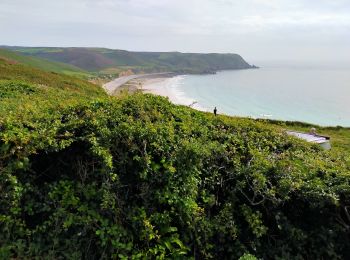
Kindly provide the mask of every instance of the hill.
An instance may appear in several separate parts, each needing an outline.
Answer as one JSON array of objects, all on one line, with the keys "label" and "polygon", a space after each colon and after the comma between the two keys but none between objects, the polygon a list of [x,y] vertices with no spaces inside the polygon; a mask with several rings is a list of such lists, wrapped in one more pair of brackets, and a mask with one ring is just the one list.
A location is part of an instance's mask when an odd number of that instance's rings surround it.
[{"label": "hill", "polygon": [[67,63],[91,72],[101,72],[112,71],[107,69],[113,68],[117,71],[131,69],[135,72],[166,72],[189,73],[214,73],[219,70],[242,69],[254,68],[254,66],[249,65],[239,54],[220,54],[216,53],[208,54],[169,52],[133,52],[121,50],[115,50],[103,48],[46,48],[40,47],[36,48],[28,47],[4,47],[20,53],[59,62]]},{"label": "hill", "polygon": [[0,80],[3,82],[20,82],[39,85],[42,88],[48,89],[52,91],[58,91],[62,90],[65,94],[69,95],[78,94],[79,96],[83,96],[92,98],[98,96],[104,96],[106,95],[100,87],[86,81],[73,76],[66,75],[53,72],[44,71],[36,68],[32,66],[25,65],[13,60],[0,56]]},{"label": "hill", "polygon": [[37,57],[20,55],[20,53],[4,49],[0,49],[0,59],[7,60],[13,63],[19,63],[31,66],[45,71],[49,71],[71,75],[82,77],[90,76],[88,72],[75,66],[68,64],[60,62],[52,61],[45,59]]},{"label": "hill", "polygon": [[336,151],[323,151],[319,147],[285,135],[280,124],[235,117],[218,116],[171,104],[166,98],[138,93],[130,96],[108,97],[97,86],[76,78],[43,71],[2,59],[0,67],[0,259],[110,259],[255,259],[253,255],[260,259],[348,259],[350,255],[349,219],[350,191],[350,159],[347,152]]}]

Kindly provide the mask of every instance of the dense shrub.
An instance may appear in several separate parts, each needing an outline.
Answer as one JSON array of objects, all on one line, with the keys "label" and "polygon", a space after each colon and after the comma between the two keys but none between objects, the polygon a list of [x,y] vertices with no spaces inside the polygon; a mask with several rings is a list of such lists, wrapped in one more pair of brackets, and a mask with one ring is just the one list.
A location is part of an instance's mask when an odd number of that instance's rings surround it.
[{"label": "dense shrub", "polygon": [[108,258],[133,259],[154,258],[239,259],[254,259],[253,255],[265,259],[338,259],[350,257],[349,220],[348,208],[350,204],[349,163],[347,156],[339,158],[316,147],[291,138],[264,123],[246,119],[215,117],[184,107],[172,105],[166,99],[148,95],[137,94],[130,97],[73,103],[49,113],[47,108],[30,107],[32,112],[20,117],[13,116],[0,120],[0,258],[84,258],[91,259]]}]

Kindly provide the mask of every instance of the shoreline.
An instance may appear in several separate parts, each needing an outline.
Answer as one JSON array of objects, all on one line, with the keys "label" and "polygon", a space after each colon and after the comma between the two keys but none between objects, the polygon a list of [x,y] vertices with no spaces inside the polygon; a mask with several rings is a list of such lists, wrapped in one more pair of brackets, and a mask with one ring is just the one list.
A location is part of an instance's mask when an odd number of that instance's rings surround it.
[{"label": "shoreline", "polygon": [[168,97],[170,101],[174,104],[187,106],[201,111],[207,112],[208,110],[200,105],[196,100],[187,96],[179,87],[181,81],[185,75],[177,75],[170,77],[154,78],[142,79],[142,82],[140,82],[138,90],[140,90],[144,93],[148,93],[165,97]]},{"label": "shoreline", "polygon": [[123,76],[106,83],[102,86],[109,95],[115,95],[118,91],[122,90],[124,86],[137,79],[143,79],[159,77],[170,77],[175,76],[175,74],[170,72],[166,72],[162,73],[158,73],[140,74],[135,74],[127,76]]},{"label": "shoreline", "polygon": [[[184,104],[178,100],[179,98],[174,97],[174,93],[171,93],[159,87],[159,89],[151,85],[158,84],[162,81],[180,76],[184,76],[189,74],[185,74],[173,72],[160,72],[158,73],[135,74],[116,78],[102,85],[105,91],[110,95],[116,95],[121,92],[126,90],[132,93],[143,88],[143,86],[147,86],[149,89],[145,89],[145,93],[151,93],[157,95],[169,97],[172,102],[176,104],[187,105],[193,107],[197,102],[193,100],[191,104]],[[240,70],[259,69],[260,67],[253,65],[248,68],[230,69],[226,69],[190,74],[193,75],[211,75],[216,74],[219,72],[235,70]],[[202,111],[208,111],[202,107],[201,107],[196,108]]]},{"label": "shoreline", "polygon": [[141,91],[145,93],[166,97],[174,104],[187,106],[198,110],[207,112],[207,109],[199,105],[197,101],[189,97],[187,97],[185,93],[178,88],[181,83],[180,83],[183,78],[184,74],[171,73],[165,72],[167,73],[162,73],[140,74],[120,77],[113,80],[103,85],[103,87],[109,95],[117,95],[125,91],[132,93],[137,91]]},{"label": "shoreline", "polygon": [[[141,91],[143,92],[166,97],[174,104],[182,105],[193,108],[197,110],[208,112],[212,111],[211,107],[206,104],[206,96],[201,96],[198,90],[194,91],[188,90],[182,85],[186,83],[186,80],[183,84],[182,79],[187,75],[176,74],[170,75],[160,77],[156,75],[151,75],[144,77],[131,80],[120,88],[118,90],[122,91],[122,90],[131,92]],[[255,110],[251,109],[251,105],[246,105],[242,100],[250,101],[251,95],[249,95],[247,99],[239,99],[233,102],[233,103],[242,110],[238,113],[225,110],[225,100],[221,102],[215,102],[222,105],[219,114],[224,114],[230,116],[234,116],[275,121],[292,122],[302,122],[307,124],[325,127],[334,127],[339,126],[347,128],[350,126],[346,123],[340,121],[347,118],[342,116],[341,114],[337,117],[330,118],[320,117],[317,113],[312,114],[308,112],[303,114],[293,114],[294,110],[275,110],[267,109],[263,106],[254,107]],[[266,96],[265,92],[261,94],[261,87],[253,89],[259,93],[259,100],[265,96]],[[198,97],[206,106],[205,108],[196,102]],[[293,90],[300,85],[296,84],[295,87],[293,84]],[[243,110],[248,107],[251,110]],[[267,73],[271,73],[268,69]],[[227,95],[223,97],[230,97]]]}]

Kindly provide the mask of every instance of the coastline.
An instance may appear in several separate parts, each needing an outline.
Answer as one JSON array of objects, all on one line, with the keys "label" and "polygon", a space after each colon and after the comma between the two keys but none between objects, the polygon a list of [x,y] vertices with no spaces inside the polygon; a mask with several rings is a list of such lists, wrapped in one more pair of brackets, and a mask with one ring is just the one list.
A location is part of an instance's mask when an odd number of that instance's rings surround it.
[{"label": "coastline", "polygon": [[102,86],[109,95],[115,95],[117,94],[124,89],[128,89],[127,86],[130,83],[131,87],[135,87],[133,83],[135,80],[153,78],[160,77],[171,77],[175,75],[174,73],[168,72],[162,72],[164,73],[160,73],[140,74],[136,74],[125,76],[120,77],[106,83]]},{"label": "coastline", "polygon": [[208,110],[200,105],[196,100],[187,96],[181,89],[181,82],[184,78],[185,75],[178,75],[170,77],[160,77],[162,78],[157,77],[144,79],[139,80],[138,89],[144,93],[148,93],[165,97],[168,97],[171,102],[178,105],[184,105],[198,110],[207,112]]},{"label": "coastline", "polygon": [[147,93],[161,96],[169,98],[170,102],[179,105],[184,105],[202,111],[208,111],[207,109],[199,105],[196,100],[188,97],[186,95],[180,88],[181,82],[185,75],[181,75],[173,73],[154,73],[150,74],[142,74],[119,77],[103,85],[103,87],[109,95],[117,95],[124,91],[131,93],[138,91],[142,91],[143,93]]},{"label": "coastline", "polygon": [[[173,72],[163,72],[159,73],[136,74],[125,76],[120,77],[106,83],[102,86],[109,95],[117,95],[124,91],[131,93],[138,91],[140,91],[169,98],[170,101],[175,104],[188,106],[201,111],[208,112],[209,110],[203,106],[202,106],[194,99],[189,97],[179,88],[179,84],[181,84],[181,80],[188,74],[181,74]],[[207,71],[192,75],[210,75],[225,71],[231,71],[232,69],[223,69],[219,70]],[[240,70],[259,69],[260,67],[254,65],[250,65],[250,67],[245,68],[233,69],[234,70]]]}]

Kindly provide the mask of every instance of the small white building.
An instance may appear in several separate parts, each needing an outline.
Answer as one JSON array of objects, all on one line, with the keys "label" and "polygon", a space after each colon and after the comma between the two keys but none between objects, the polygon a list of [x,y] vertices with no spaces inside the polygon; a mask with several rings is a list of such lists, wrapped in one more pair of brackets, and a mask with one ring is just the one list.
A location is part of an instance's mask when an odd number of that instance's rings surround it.
[{"label": "small white building", "polygon": [[316,134],[314,130],[312,130],[311,133],[306,133],[294,131],[286,131],[287,134],[304,140],[311,143],[315,143],[320,145],[323,149],[327,150],[331,149],[330,138],[330,137]]}]

